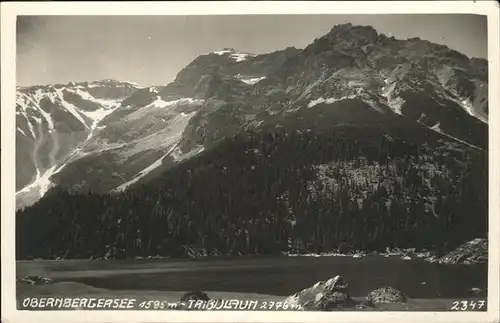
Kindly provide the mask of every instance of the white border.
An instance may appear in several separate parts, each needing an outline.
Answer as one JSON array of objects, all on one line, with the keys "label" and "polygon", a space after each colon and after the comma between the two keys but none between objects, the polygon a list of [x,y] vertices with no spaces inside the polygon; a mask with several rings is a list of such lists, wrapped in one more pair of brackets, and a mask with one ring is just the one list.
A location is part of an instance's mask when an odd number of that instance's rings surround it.
[{"label": "white border", "polygon": [[[500,158],[499,154],[500,132],[499,92],[499,5],[494,1],[367,1],[331,2],[311,1],[283,1],[177,2],[33,2],[1,3],[1,185],[1,233],[2,255],[1,266],[2,300],[2,319],[12,323],[25,322],[163,322],[304,322],[312,321],[319,322],[335,321],[362,322],[412,321],[429,322],[499,322],[499,202]],[[17,15],[187,15],[231,14],[330,14],[405,14],[468,13],[488,15],[489,101],[489,158],[490,194],[489,217],[489,267],[488,312],[457,312],[449,313],[417,312],[256,312],[238,311],[234,312],[172,311],[87,311],[83,312],[69,311],[17,311],[15,299],[15,263],[14,258],[15,170],[15,102],[16,79],[15,68],[15,23]]]}]

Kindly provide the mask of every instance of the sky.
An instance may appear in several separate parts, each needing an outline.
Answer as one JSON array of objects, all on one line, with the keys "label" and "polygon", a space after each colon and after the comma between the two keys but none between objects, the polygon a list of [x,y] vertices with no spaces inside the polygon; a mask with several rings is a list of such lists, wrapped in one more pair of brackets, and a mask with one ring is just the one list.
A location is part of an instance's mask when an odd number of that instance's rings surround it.
[{"label": "sky", "polygon": [[331,30],[334,25],[349,22],[355,25],[371,25],[380,33],[402,39],[417,37],[450,47],[472,57],[487,58],[487,25],[486,16],[449,14],[403,15],[260,15],[216,16],[212,15],[198,16],[21,16],[17,18],[16,61],[17,85],[22,86],[111,79],[135,82],[143,86],[168,84],[174,79],[178,72],[198,56],[227,47],[246,52],[266,53],[292,46],[303,48]]}]

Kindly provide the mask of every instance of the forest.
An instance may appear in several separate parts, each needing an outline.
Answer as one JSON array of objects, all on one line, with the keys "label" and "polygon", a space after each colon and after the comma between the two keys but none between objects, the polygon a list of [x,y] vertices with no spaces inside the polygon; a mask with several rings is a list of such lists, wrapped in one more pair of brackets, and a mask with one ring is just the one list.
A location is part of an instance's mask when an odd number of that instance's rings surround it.
[{"label": "forest", "polygon": [[[388,134],[380,135],[375,128],[345,125],[324,130],[294,129],[273,126],[261,131],[251,131],[235,135],[209,150],[180,164],[158,177],[120,193],[98,194],[91,192],[71,192],[55,187],[41,201],[16,213],[16,259],[54,258],[121,258],[154,256],[187,257],[186,247],[202,250],[208,255],[277,255],[283,252],[330,252],[342,248],[381,252],[387,247],[426,249],[442,254],[469,239],[486,236],[488,219],[488,194],[487,153],[453,145],[447,142],[418,143]],[[301,250],[290,250],[290,240],[293,245]]]}]

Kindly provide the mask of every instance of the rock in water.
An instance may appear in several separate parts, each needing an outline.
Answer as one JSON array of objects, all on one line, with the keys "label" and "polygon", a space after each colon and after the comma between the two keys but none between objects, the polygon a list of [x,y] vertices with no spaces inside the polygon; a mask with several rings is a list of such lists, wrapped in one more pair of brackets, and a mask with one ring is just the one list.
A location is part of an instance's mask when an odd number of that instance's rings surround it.
[{"label": "rock in water", "polygon": [[368,302],[375,304],[376,303],[403,303],[407,301],[406,296],[400,291],[391,287],[382,287],[370,292],[366,298]]},{"label": "rock in water", "polygon": [[184,294],[181,298],[181,302],[185,302],[191,300],[196,300],[209,301],[210,299],[206,293],[199,291],[192,291]]},{"label": "rock in water", "polygon": [[312,286],[290,296],[284,301],[291,305],[298,305],[307,310],[325,311],[353,306],[354,302],[347,293],[346,289],[348,284],[342,276],[336,276],[331,278],[325,282],[321,281]]},{"label": "rock in water", "polygon": [[18,282],[26,284],[37,285],[42,285],[51,284],[54,282],[49,278],[48,278],[40,276],[28,276],[21,278],[17,279]]}]

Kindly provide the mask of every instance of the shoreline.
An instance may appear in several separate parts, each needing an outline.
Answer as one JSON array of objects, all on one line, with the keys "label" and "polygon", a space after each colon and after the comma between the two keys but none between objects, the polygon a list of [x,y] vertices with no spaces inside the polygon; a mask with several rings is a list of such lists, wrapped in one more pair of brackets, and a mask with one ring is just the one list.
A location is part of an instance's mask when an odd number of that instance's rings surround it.
[{"label": "shoreline", "polygon": [[281,257],[345,257],[360,258],[368,256],[393,257],[400,257],[404,260],[419,259],[423,259],[431,261],[431,259],[438,259],[434,252],[427,251],[417,252],[412,248],[410,249],[404,249],[382,252],[374,252],[360,251],[345,253],[340,253],[335,251],[319,253],[297,253],[283,252],[276,255],[245,254],[231,256],[225,255],[207,255],[187,257],[176,257],[156,255],[154,256],[141,256],[120,258],[108,257],[70,258],[54,258],[16,259],[17,262],[45,261],[43,262],[72,261],[105,260],[139,260],[168,260],[173,262],[192,261],[240,259],[261,259]]},{"label": "shoreline", "polygon": [[17,263],[46,262],[54,262],[54,263],[66,261],[78,262],[93,261],[168,261],[173,263],[178,262],[185,262],[190,261],[195,262],[233,260],[254,259],[281,258],[311,257],[313,258],[328,257],[351,258],[377,257],[394,258],[398,257],[402,260],[423,260],[432,263],[439,263],[439,259],[435,254],[428,252],[424,252],[413,254],[409,254],[405,252],[375,253],[376,252],[368,253],[364,252],[350,253],[324,252],[326,253],[306,253],[302,254],[284,253],[275,256],[269,255],[253,255],[231,256],[212,256],[190,257],[184,258],[164,256],[131,257],[127,258],[66,258],[48,259],[40,258],[27,260],[25,259],[16,260]]},{"label": "shoreline", "polygon": [[152,256],[139,256],[118,258],[114,257],[96,257],[92,256],[88,258],[69,258],[43,259],[39,258],[31,259],[16,259],[17,262],[42,261],[48,261],[69,260],[73,261],[82,260],[168,260],[173,262],[193,260],[194,261],[236,259],[260,259],[282,257],[343,257],[362,258],[368,256],[395,257],[399,257],[403,260],[421,259],[430,263],[449,264],[488,264],[488,240],[483,238],[475,238],[440,256],[434,251],[426,249],[417,250],[417,248],[395,248],[391,249],[387,247],[384,252],[357,250],[353,250],[346,252],[333,251],[320,253],[312,253],[308,252],[300,253],[284,252],[274,255],[246,254],[230,255],[223,255],[218,252],[207,253],[204,249],[193,248],[186,246],[184,247],[189,251],[185,257],[176,257],[156,255]]},{"label": "shoreline", "polygon": [[[98,288],[80,283],[66,282],[61,282],[47,285],[28,285],[18,286],[16,292],[17,306],[18,310],[42,311],[87,310],[120,310],[120,308],[84,309],[76,307],[62,308],[51,308],[36,306],[23,306],[23,302],[29,305],[28,299],[38,299],[58,298],[83,299],[105,299],[134,300],[135,306],[128,310],[207,310],[207,309],[183,307],[180,300],[185,291],[127,290],[111,290],[103,288]],[[345,308],[341,311],[452,311],[454,299],[446,298],[410,298],[404,303],[396,303],[378,304],[373,308]],[[283,303],[287,297],[282,296],[254,293],[245,293],[214,291],[205,291],[211,300],[244,301],[257,302],[257,308],[252,310],[281,311],[285,309],[270,308],[270,304]],[[140,307],[140,303],[157,302],[165,304],[179,304],[168,308],[159,309]],[[365,298],[360,295],[351,297],[358,302],[362,302]],[[480,297],[469,297],[468,301],[480,301],[485,299]],[[486,306],[476,311],[486,311]],[[304,309],[286,309],[296,311],[301,311]]]}]

